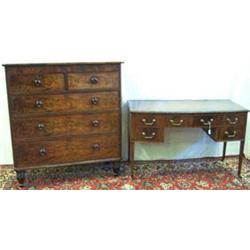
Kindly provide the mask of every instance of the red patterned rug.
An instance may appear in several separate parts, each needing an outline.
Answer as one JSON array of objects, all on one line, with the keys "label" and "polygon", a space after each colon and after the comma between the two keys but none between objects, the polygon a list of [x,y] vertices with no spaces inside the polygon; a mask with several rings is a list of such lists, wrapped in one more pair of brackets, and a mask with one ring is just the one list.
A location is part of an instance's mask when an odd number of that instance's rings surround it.
[{"label": "red patterned rug", "polygon": [[134,178],[131,178],[131,170],[128,163],[124,163],[121,168],[121,173],[119,177],[114,177],[111,165],[74,166],[68,167],[48,169],[43,169],[28,171],[28,180],[25,187],[20,188],[16,180],[16,176],[12,166],[4,166],[0,167],[0,189],[12,189],[16,190],[20,189],[39,190],[45,189],[64,190],[77,190],[81,189],[90,190],[126,190],[130,189],[143,190],[164,190],[168,189],[175,190],[196,190],[200,189],[207,190],[225,190],[229,189],[234,190],[250,189],[250,161],[244,159],[242,171],[242,179],[239,179],[236,174],[238,159],[237,157],[229,157],[223,162],[213,159],[204,159],[172,161],[142,162],[134,164]]}]

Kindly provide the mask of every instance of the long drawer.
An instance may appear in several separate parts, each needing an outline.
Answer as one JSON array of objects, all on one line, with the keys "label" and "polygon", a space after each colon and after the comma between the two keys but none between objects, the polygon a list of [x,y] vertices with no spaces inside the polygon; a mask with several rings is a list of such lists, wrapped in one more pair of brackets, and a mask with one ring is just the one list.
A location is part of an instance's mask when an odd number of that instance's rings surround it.
[{"label": "long drawer", "polygon": [[82,93],[59,95],[44,95],[22,96],[12,96],[10,99],[10,105],[11,111],[13,115],[22,114],[36,114],[58,112],[82,112],[87,111],[89,112],[96,111],[115,110],[119,108],[119,93],[116,91],[112,91],[110,92],[100,92],[86,93]]},{"label": "long drawer", "polygon": [[29,168],[29,166],[38,166],[42,165],[55,164],[86,161],[99,159],[103,159],[120,158],[120,143],[118,135],[98,135],[100,136],[80,137],[71,137],[67,139],[54,140],[46,141],[39,141],[20,143],[16,144],[14,149],[15,155],[16,164],[16,168]]},{"label": "long drawer", "polygon": [[32,138],[52,136],[58,136],[70,134],[85,134],[108,133],[114,133],[119,131],[120,125],[120,116],[118,112],[105,112],[107,113],[95,114],[68,115],[50,116],[46,117],[42,116],[37,117],[17,118],[12,119],[12,126],[15,137],[15,139]]}]

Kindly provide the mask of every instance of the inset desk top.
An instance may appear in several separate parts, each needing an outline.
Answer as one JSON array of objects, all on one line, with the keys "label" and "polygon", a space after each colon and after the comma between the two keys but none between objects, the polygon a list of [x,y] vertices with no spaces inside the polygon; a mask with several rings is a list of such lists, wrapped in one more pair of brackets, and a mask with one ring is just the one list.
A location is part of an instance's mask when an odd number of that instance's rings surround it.
[{"label": "inset desk top", "polygon": [[247,109],[235,103],[230,100],[129,100],[128,103],[130,112],[155,113],[208,113],[241,112],[248,112]]}]

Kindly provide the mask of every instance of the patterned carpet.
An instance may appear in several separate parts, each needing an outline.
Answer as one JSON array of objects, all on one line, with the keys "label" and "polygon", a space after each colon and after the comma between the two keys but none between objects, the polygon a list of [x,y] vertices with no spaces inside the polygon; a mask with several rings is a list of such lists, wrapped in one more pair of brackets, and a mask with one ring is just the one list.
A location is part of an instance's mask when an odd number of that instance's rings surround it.
[{"label": "patterned carpet", "polygon": [[205,189],[211,189],[222,190],[229,189],[233,190],[240,189],[250,189],[250,161],[245,159],[243,162],[242,175],[242,179],[237,178],[236,170],[238,161],[238,157],[229,157],[224,162],[214,159],[199,159],[172,161],[142,162],[138,163],[134,163],[134,175],[132,179],[130,166],[126,163],[122,164],[120,176],[114,177],[111,164],[88,166],[76,166],[48,169],[43,169],[28,171],[28,180],[25,187],[20,188],[16,180],[16,176],[12,166],[0,166],[0,189],[8,190],[9,189],[15,190],[22,189],[37,190],[46,189],[55,189],[66,190],[70,189],[77,190],[81,189],[104,190],[126,190],[130,189],[143,190],[163,190],[170,189],[181,190],[186,189],[190,190]]}]

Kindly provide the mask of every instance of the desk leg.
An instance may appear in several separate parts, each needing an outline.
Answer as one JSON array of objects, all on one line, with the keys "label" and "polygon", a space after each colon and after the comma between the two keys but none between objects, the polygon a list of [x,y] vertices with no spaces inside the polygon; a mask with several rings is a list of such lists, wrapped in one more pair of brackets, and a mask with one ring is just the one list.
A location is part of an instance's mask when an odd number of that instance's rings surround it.
[{"label": "desk leg", "polygon": [[129,163],[131,171],[131,176],[133,180],[134,174],[133,162],[134,160],[134,142],[129,142]]},{"label": "desk leg", "polygon": [[238,171],[238,176],[241,177],[241,171],[243,158],[244,146],[245,141],[243,139],[240,143],[240,152],[239,156]]},{"label": "desk leg", "polygon": [[223,150],[222,161],[226,160],[225,159],[226,152],[227,142],[225,142],[227,141],[223,142]]}]

